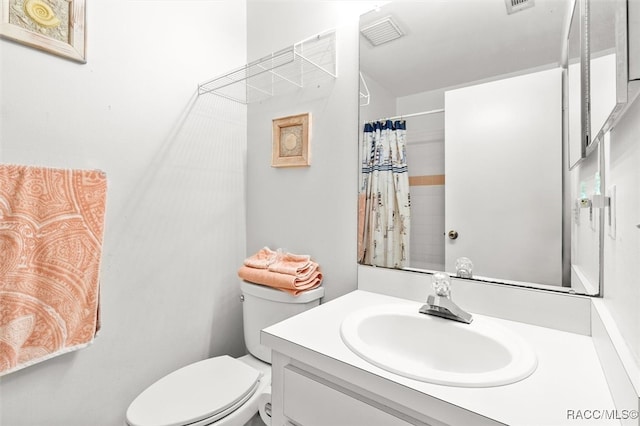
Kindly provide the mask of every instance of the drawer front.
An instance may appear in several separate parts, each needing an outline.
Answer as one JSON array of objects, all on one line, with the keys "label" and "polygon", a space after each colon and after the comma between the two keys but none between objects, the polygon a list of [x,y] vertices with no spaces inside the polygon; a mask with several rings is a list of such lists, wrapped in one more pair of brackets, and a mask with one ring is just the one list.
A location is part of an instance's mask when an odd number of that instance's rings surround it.
[{"label": "drawer front", "polygon": [[398,417],[402,415],[385,406],[370,401],[366,402],[355,394],[334,384],[329,383],[293,366],[287,366],[284,370],[284,415],[297,424],[303,426],[408,426],[422,423],[412,421]]}]

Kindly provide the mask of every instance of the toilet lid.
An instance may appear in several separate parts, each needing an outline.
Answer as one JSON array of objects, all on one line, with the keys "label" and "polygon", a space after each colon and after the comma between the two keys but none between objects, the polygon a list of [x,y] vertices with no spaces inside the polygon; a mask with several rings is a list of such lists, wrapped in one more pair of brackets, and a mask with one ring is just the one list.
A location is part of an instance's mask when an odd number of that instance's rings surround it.
[{"label": "toilet lid", "polygon": [[200,361],[182,368],[160,379],[145,390],[132,402],[127,411],[127,422],[132,426],[178,426],[198,422],[204,419],[213,421],[225,416],[237,408],[253,394],[258,386],[261,373],[243,362],[226,355]]}]

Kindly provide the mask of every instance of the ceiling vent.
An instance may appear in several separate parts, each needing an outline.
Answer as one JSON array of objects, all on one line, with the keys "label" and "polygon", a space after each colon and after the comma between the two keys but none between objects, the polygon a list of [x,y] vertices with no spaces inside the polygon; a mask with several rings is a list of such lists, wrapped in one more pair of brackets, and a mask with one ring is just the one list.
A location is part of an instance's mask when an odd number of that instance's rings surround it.
[{"label": "ceiling vent", "polygon": [[361,28],[360,32],[374,47],[392,41],[401,37],[404,35],[396,23],[392,19],[391,17],[387,17],[362,28]]},{"label": "ceiling vent", "polygon": [[535,3],[535,0],[505,0],[506,4],[507,12],[509,15],[520,11],[526,9],[533,7]]}]

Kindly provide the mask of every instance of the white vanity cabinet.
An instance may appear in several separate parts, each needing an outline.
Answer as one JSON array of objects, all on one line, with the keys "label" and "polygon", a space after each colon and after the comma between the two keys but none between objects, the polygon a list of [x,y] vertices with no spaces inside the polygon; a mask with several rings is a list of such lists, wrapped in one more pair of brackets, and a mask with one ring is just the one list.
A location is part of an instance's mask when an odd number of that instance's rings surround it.
[{"label": "white vanity cabinet", "polygon": [[[492,319],[530,342],[537,353],[538,365],[534,373],[522,380],[508,385],[476,388],[439,385],[406,378],[374,366],[352,352],[341,339],[341,325],[347,316],[358,310],[389,306],[419,308],[422,303],[358,290],[262,330],[261,342],[272,349],[272,426],[371,426],[380,425],[479,426],[516,425],[520,426],[559,425],[576,426],[584,423],[570,417],[571,410],[598,408],[612,409],[613,403],[590,336],[494,318]],[[598,424],[620,425],[613,419]]]},{"label": "white vanity cabinet", "polygon": [[[428,426],[463,425],[494,426],[503,424],[452,405],[421,395],[417,397],[407,394],[410,389],[397,388],[391,383],[380,382],[380,378],[326,358],[319,354],[299,352],[295,347],[296,356],[313,364],[311,365],[277,352],[272,352],[272,425],[321,426],[405,426],[413,425]],[[437,419],[424,413],[431,412],[437,413]]]}]

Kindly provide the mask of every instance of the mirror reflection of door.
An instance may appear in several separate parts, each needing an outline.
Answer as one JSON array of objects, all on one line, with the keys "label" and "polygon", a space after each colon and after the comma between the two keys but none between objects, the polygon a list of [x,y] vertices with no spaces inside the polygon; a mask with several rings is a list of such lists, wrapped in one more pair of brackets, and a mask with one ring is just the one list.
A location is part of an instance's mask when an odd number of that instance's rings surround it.
[{"label": "mirror reflection of door", "polygon": [[451,271],[458,257],[469,257],[473,262],[475,271],[484,276],[552,285],[562,282],[562,180],[559,171],[562,167],[562,99],[561,70],[557,68],[445,92],[445,172],[446,178],[445,195],[446,229],[457,231],[457,239],[446,238],[445,249],[447,270]]}]

